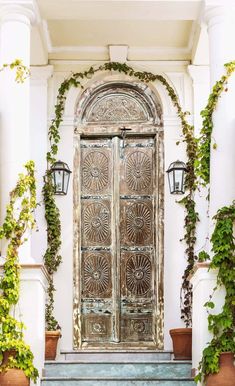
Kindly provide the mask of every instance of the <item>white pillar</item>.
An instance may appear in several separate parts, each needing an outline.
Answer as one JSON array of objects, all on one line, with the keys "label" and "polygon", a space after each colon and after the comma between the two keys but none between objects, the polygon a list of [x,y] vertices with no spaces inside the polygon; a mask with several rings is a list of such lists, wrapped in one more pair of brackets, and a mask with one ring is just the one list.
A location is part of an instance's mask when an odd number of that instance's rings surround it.
[{"label": "white pillar", "polygon": [[[213,123],[212,142],[217,144],[217,149],[211,148],[210,179],[210,219],[214,216],[218,209],[226,205],[230,205],[234,199],[235,185],[234,173],[235,167],[235,153],[234,149],[235,137],[235,132],[234,128],[235,122],[235,111],[234,107],[235,93],[235,75],[233,74],[230,79],[228,85],[228,91],[223,93],[219,100],[215,111],[213,115]],[[210,64],[211,86],[225,73],[224,64],[235,59],[235,46],[234,42],[235,30],[235,8],[233,3],[223,0],[223,6],[212,6],[206,7],[205,16],[208,26],[210,57]],[[214,2],[211,0],[210,4]]]},{"label": "white pillar", "polygon": [[[217,149],[211,148],[210,177],[210,187],[209,222],[208,233],[210,237],[214,229],[214,222],[212,218],[216,214],[217,210],[225,205],[230,205],[234,199],[235,187],[234,171],[235,165],[235,154],[234,150],[235,136],[234,125],[235,127],[235,112],[234,108],[235,92],[235,76],[233,75],[229,81],[228,88],[228,92],[224,92],[218,101],[213,117],[213,121],[212,144],[217,143]],[[224,64],[235,59],[235,47],[234,43],[235,27],[235,20],[234,2],[227,0],[205,0],[205,16],[208,26],[210,58],[210,71],[211,87],[225,73]],[[204,348],[210,340],[210,335],[208,331],[208,323],[206,310],[204,305],[212,293],[216,283],[216,279],[217,275],[215,270],[208,271],[208,267],[202,264],[198,264],[195,272],[191,279],[193,286],[193,368],[197,368],[199,362],[202,356],[202,352]],[[224,300],[224,290],[220,289],[213,297],[216,306],[212,313],[219,313]]]},{"label": "white pillar", "polygon": [[[15,187],[17,179],[19,173],[23,171],[23,166],[30,158],[30,139],[29,116],[29,78],[22,84],[17,84],[14,79],[15,75],[14,71],[7,69],[0,74],[0,142],[1,146],[0,159],[1,191],[1,224],[5,216],[6,205],[9,201],[9,192]],[[0,43],[1,51],[0,56],[1,64],[6,63],[10,63],[17,59],[21,59],[25,66],[29,66],[30,58],[30,28],[31,24],[34,20],[34,10],[24,6],[17,5],[17,0],[13,5],[9,0],[9,5],[1,6],[0,13],[1,30],[0,33]],[[30,262],[31,258],[30,253],[30,240],[20,249],[21,261]],[[2,252],[4,253],[4,242]],[[28,1],[28,6],[31,2],[32,1]]]},{"label": "white pillar", "polygon": [[[47,166],[46,158],[46,154],[48,150],[48,134],[47,130],[48,124],[47,103],[48,87],[48,79],[53,75],[53,66],[43,66],[37,67],[35,66],[30,69],[31,74],[30,79],[30,147],[31,153],[30,158],[34,160],[35,164],[37,185],[37,202],[42,202],[43,200],[42,194],[43,180]],[[44,207],[45,206],[41,205],[36,208],[35,214],[38,231],[32,233],[31,242],[31,256],[38,262],[42,262],[42,257],[46,251],[47,245],[46,225]]]}]

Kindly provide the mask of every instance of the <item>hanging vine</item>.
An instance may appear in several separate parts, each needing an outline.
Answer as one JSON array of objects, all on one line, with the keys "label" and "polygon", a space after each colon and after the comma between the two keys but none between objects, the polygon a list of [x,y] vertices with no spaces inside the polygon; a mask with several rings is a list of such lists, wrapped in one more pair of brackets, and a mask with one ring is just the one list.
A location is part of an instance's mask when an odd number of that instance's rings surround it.
[{"label": "hanging vine", "polygon": [[[185,207],[186,211],[185,222],[185,232],[184,239],[187,245],[186,253],[187,257],[187,266],[183,275],[182,294],[182,318],[188,327],[191,323],[191,313],[192,291],[188,278],[189,273],[193,267],[195,256],[194,252],[196,224],[198,220],[198,215],[195,210],[194,194],[196,187],[196,178],[194,168],[197,151],[197,144],[194,135],[194,127],[188,124],[186,117],[189,113],[182,110],[178,97],[174,90],[163,76],[159,75],[155,75],[149,72],[145,72],[136,71],[128,65],[115,62],[108,62],[96,68],[90,67],[87,71],[74,73],[69,78],[64,80],[59,88],[55,108],[55,116],[52,121],[48,132],[50,143],[50,149],[47,154],[48,170],[56,160],[60,138],[59,128],[63,118],[67,93],[71,87],[79,87],[83,88],[82,81],[85,79],[90,79],[95,73],[105,71],[116,71],[137,79],[146,83],[158,81],[162,83],[165,88],[175,107],[182,126],[183,140],[186,144],[187,162],[187,172],[185,186],[188,191],[187,196],[180,201]],[[43,192],[46,210],[46,217],[48,233],[48,248],[44,257],[45,263],[50,260],[50,274],[51,278],[57,269],[61,259],[58,255],[61,242],[61,231],[59,211],[56,205],[53,190],[52,181],[47,171]],[[55,289],[52,281],[48,289],[49,295],[49,299],[47,307],[47,315],[49,315],[49,324],[56,325],[53,315],[53,293]],[[49,236],[53,234],[53,237]]]},{"label": "hanging vine", "polygon": [[[195,163],[196,173],[199,178],[204,186],[208,185],[210,180],[210,167],[211,145],[213,125],[212,116],[214,111],[217,105],[219,99],[223,91],[227,91],[227,84],[230,77],[235,70],[235,61],[231,62],[226,64],[225,65],[226,74],[222,76],[220,80],[216,82],[212,90],[212,92],[209,96],[207,104],[205,108],[201,111],[201,115],[203,119],[202,124],[201,134],[198,140],[198,155]],[[215,150],[217,146],[214,142],[212,146]]]},{"label": "hanging vine", "polygon": [[[219,372],[219,355],[223,352],[235,352],[235,271],[235,247],[233,231],[235,222],[235,201],[231,206],[221,208],[214,217],[216,221],[215,228],[211,238],[213,257],[210,264],[210,269],[218,269],[217,280],[217,289],[223,286],[226,292],[224,304],[220,313],[216,314],[209,314],[208,319],[208,330],[212,333],[213,337],[209,345],[204,349],[202,359],[199,365],[199,373],[195,379],[196,382],[203,381],[208,374]],[[208,309],[212,309],[216,306],[212,300],[213,295],[211,295],[209,300],[205,305]]]},{"label": "hanging vine", "polygon": [[0,72],[1,72],[8,68],[11,70],[15,70],[15,81],[18,83],[22,83],[29,77],[30,73],[29,68],[24,65],[20,59],[16,59],[16,60],[8,64],[8,63],[2,65],[1,69],[0,67]]},{"label": "hanging vine", "polygon": [[10,203],[7,205],[5,221],[0,229],[0,239],[5,238],[8,242],[5,262],[3,268],[3,276],[0,281],[0,287],[1,291],[0,300],[0,362],[3,357],[3,352],[14,349],[15,357],[11,356],[7,364],[0,367],[0,372],[6,371],[9,368],[17,368],[23,370],[26,376],[36,382],[39,373],[33,364],[33,354],[28,346],[24,341],[23,331],[24,327],[23,323],[16,320],[12,314],[12,310],[18,302],[19,298],[20,274],[20,268],[18,252],[20,246],[22,246],[26,240],[24,237],[26,230],[34,228],[35,222],[33,213],[36,207],[36,186],[34,174],[34,165],[33,161],[29,161],[25,166],[27,174],[20,174],[16,187],[10,194]]}]

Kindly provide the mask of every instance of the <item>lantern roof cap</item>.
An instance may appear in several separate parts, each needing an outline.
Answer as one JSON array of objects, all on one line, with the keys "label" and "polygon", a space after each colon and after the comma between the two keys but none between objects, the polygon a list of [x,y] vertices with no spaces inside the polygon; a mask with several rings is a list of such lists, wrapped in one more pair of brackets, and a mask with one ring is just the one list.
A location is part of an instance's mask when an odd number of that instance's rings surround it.
[{"label": "lantern roof cap", "polygon": [[178,160],[176,161],[175,161],[170,164],[168,169],[167,170],[168,173],[174,170],[182,170],[186,171],[187,170],[186,165],[183,161]]},{"label": "lantern roof cap", "polygon": [[52,165],[51,170],[54,171],[65,171],[69,173],[72,173],[70,169],[69,168],[68,164],[60,160],[57,161]]}]

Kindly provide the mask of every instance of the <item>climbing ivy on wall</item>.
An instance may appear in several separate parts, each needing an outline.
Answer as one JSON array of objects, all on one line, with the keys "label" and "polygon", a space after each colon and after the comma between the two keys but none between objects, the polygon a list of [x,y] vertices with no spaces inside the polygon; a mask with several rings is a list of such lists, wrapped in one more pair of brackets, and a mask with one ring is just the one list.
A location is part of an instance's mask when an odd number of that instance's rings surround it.
[{"label": "climbing ivy on wall", "polygon": [[23,331],[24,327],[23,323],[15,319],[12,312],[19,299],[20,281],[20,268],[18,252],[20,247],[27,240],[24,236],[27,229],[31,229],[35,227],[34,212],[36,205],[36,186],[34,174],[34,161],[29,161],[25,166],[26,170],[25,174],[20,174],[15,188],[10,194],[10,201],[6,209],[6,216],[3,224],[0,228],[0,239],[5,238],[8,242],[5,261],[3,268],[3,275],[0,281],[0,288],[1,292],[0,297],[0,361],[2,361],[4,351],[13,350],[16,354],[14,358],[10,357],[8,363],[0,368],[0,372],[4,371],[8,368],[17,368],[23,370],[26,376],[30,378],[36,382],[39,373],[33,364],[33,354],[28,346],[24,341]]},{"label": "climbing ivy on wall", "polygon": [[[198,382],[203,380],[209,374],[219,372],[219,355],[223,352],[235,352],[235,271],[235,246],[233,233],[235,221],[235,201],[231,206],[220,208],[214,218],[215,222],[215,228],[211,238],[213,256],[209,268],[218,270],[217,279],[217,285],[216,289],[224,286],[226,293],[223,307],[221,312],[217,314],[213,314],[209,313],[208,320],[208,328],[213,337],[208,346],[204,349],[202,359],[199,365],[199,373],[195,379]],[[209,300],[205,305],[208,309],[212,309],[216,306],[213,301],[213,295],[211,295]]]},{"label": "climbing ivy on wall", "polygon": [[[198,155],[196,159],[195,166],[197,176],[200,178],[201,182],[204,186],[208,185],[210,180],[210,165],[211,145],[213,125],[212,116],[215,109],[217,105],[219,99],[223,91],[227,91],[227,84],[230,77],[235,70],[235,61],[225,64],[225,68],[226,72],[215,84],[209,97],[206,107],[201,111],[201,115],[203,119],[202,125],[201,134],[198,140]],[[214,142],[211,148],[216,149],[217,145]]]},{"label": "climbing ivy on wall", "polygon": [[[95,73],[106,71],[116,71],[137,79],[146,83],[158,81],[162,83],[165,88],[175,107],[182,126],[183,140],[186,144],[187,162],[186,166],[187,170],[185,185],[188,192],[181,202],[185,207],[186,213],[184,226],[185,230],[184,239],[187,245],[186,253],[187,255],[187,266],[183,275],[182,296],[182,318],[188,327],[191,323],[191,309],[192,295],[191,286],[188,279],[188,275],[194,264],[195,255],[194,248],[196,240],[195,233],[198,216],[195,210],[194,194],[196,187],[196,177],[194,167],[197,151],[197,144],[194,135],[194,127],[188,123],[186,117],[189,113],[182,110],[178,97],[174,90],[162,75],[155,75],[149,72],[145,72],[136,71],[128,65],[115,62],[108,62],[96,68],[92,67],[83,72],[73,73],[69,78],[64,80],[59,88],[55,108],[55,116],[52,121],[48,132],[50,143],[50,148],[47,154],[48,170],[56,160],[56,156],[58,152],[58,146],[60,139],[59,129],[63,119],[66,97],[68,92],[71,87],[79,87],[83,88],[82,81],[93,77]],[[61,231],[59,210],[56,206],[53,190],[52,181],[47,170],[43,192],[46,211],[46,217],[48,233],[48,247],[44,258],[46,266],[50,260],[50,271],[51,279],[53,274],[57,269],[61,259],[59,255],[59,249],[61,242]],[[49,287],[49,301],[47,308],[49,318],[54,326],[57,324],[52,314],[53,308],[53,294],[54,290],[53,283]]]}]

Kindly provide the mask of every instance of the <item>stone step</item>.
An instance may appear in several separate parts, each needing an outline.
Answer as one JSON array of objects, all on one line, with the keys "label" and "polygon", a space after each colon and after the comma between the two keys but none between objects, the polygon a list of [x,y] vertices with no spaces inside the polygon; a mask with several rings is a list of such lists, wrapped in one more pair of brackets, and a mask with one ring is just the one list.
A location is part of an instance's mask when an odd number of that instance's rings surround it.
[{"label": "stone step", "polygon": [[68,377],[73,378],[86,379],[95,374],[96,379],[103,378],[128,378],[135,379],[142,378],[150,380],[155,379],[163,379],[168,380],[176,377],[181,378],[190,378],[191,374],[191,362],[181,361],[174,362],[172,361],[162,361],[157,363],[137,362],[133,363],[121,362],[111,363],[113,362],[106,362],[98,363],[96,362],[82,363],[67,361],[53,362],[46,362],[45,367],[45,378],[54,378],[59,377],[64,378]]},{"label": "stone step", "polygon": [[90,378],[83,379],[79,378],[59,378],[43,379],[41,385],[44,386],[135,386],[152,386],[156,385],[163,386],[194,386],[196,385],[191,378],[184,378],[164,379],[152,378],[151,380],[147,379],[136,379],[120,378],[116,379],[112,378],[102,378],[98,379],[94,377]]},{"label": "stone step", "polygon": [[95,352],[94,350],[79,350],[77,351],[62,351],[61,354],[65,360],[83,362],[104,362],[108,361],[111,362],[120,362],[118,361],[127,362],[151,362],[166,361],[171,360],[172,356],[172,351],[141,350],[143,351],[135,350],[136,351],[131,350],[109,351],[110,352],[104,351],[99,351]]}]

